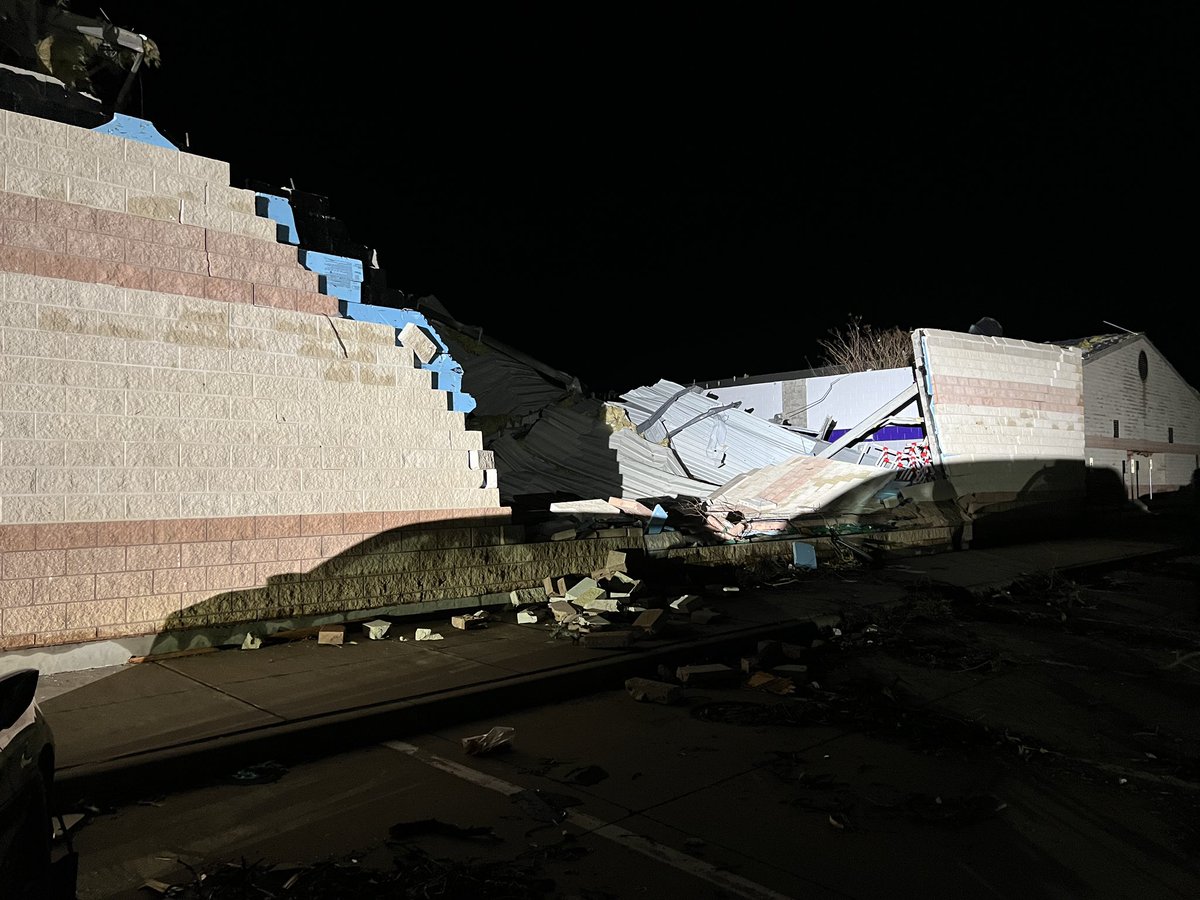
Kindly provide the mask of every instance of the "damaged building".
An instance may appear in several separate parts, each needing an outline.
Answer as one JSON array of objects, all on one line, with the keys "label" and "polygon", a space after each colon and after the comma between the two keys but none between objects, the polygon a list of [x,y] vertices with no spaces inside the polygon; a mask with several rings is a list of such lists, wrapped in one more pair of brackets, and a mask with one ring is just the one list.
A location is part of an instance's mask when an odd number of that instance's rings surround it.
[{"label": "damaged building", "polygon": [[5,353],[0,371],[0,597],[0,648],[13,650],[134,639],[161,648],[182,647],[202,629],[208,642],[242,641],[248,622],[287,628],[319,618],[365,618],[403,610],[479,609],[566,572],[597,572],[612,552],[692,554],[719,545],[723,561],[793,555],[796,541],[861,556],[967,547],[1000,525],[1072,512],[1086,501],[1086,465],[1118,472],[1160,492],[1186,483],[1197,450],[1196,395],[1142,336],[1082,344],[1041,344],[988,335],[925,329],[913,331],[914,367],[871,372],[822,371],[709,386],[661,380],[605,401],[586,395],[579,381],[457,319],[433,296],[415,298],[389,286],[371,248],[353,240],[326,198],[268,185],[235,186],[228,163],[183,151],[143,120],[90,108],[89,118],[45,98],[77,96],[54,78],[7,67],[5,80],[30,87],[3,115],[0,270]]}]

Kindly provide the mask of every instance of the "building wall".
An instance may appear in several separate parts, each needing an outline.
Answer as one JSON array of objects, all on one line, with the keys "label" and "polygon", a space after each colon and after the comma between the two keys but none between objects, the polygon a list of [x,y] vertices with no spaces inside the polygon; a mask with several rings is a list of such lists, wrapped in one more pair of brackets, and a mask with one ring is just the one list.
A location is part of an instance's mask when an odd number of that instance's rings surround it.
[{"label": "building wall", "polygon": [[753,415],[769,421],[784,411],[782,382],[767,382],[722,386],[704,391],[719,399],[722,404],[740,402],[743,410],[753,410]]},{"label": "building wall", "polygon": [[[868,371],[810,378],[805,381],[808,407],[803,420],[809,429],[819,428],[827,415],[834,419],[833,436],[838,436],[847,429],[854,426],[907,387],[911,387],[914,378],[912,368],[902,368]],[[896,414],[908,418],[919,418],[918,404],[914,401]],[[915,436],[907,435],[897,440],[911,440]]]},{"label": "building wall", "polygon": [[[390,326],[340,318],[335,298],[319,293],[318,275],[301,266],[295,246],[275,243],[275,222],[255,216],[254,193],[230,187],[227,163],[6,111],[0,118],[0,348],[0,647],[23,647],[144,633],[180,625],[197,606],[231,621],[257,612],[227,600],[230,591],[256,591],[275,578],[301,578],[387,532],[394,537],[431,521],[504,520],[489,453],[413,359]],[[343,585],[322,599],[363,600]]]},{"label": "building wall", "polygon": [[[1138,336],[1088,358],[1083,365],[1086,414],[1086,454],[1091,468],[1108,468],[1130,488],[1135,488],[1138,495],[1173,490],[1189,484],[1194,471],[1200,466],[1200,398],[1147,338]],[[1139,374],[1139,355],[1144,352],[1147,359],[1147,376],[1144,381]],[[1119,436],[1114,437],[1114,419],[1119,423]],[[1138,472],[1131,471],[1136,461]]]},{"label": "building wall", "polygon": [[1083,357],[1079,349],[931,329],[921,329],[913,333],[927,423],[931,418],[934,446],[962,506],[970,511],[1082,494],[1083,484],[1084,440]]}]

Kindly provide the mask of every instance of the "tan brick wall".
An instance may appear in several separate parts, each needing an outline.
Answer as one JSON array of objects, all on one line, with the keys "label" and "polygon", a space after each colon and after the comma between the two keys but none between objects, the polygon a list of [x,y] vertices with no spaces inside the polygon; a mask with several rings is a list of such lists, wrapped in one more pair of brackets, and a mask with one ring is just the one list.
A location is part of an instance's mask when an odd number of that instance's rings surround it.
[{"label": "tan brick wall", "polygon": [[492,460],[423,371],[389,326],[340,319],[336,299],[318,293],[318,276],[300,265],[295,247],[275,243],[275,223],[255,216],[254,194],[230,186],[228,164],[0,110],[0,648],[16,648],[131,635],[192,625],[335,611],[460,596],[541,581],[539,550],[492,550],[506,543],[501,526],[425,528],[426,523],[467,518],[503,519]]},{"label": "tan brick wall", "polygon": [[1044,344],[931,329],[914,331],[914,345],[921,370],[919,377],[925,403],[932,409],[933,440],[958,495],[996,496],[1026,492],[1071,494],[1082,489],[1082,468],[1084,460],[1084,414],[1082,355],[1078,350]]},{"label": "tan brick wall", "polygon": [[0,525],[0,649],[49,645],[274,618],[344,612],[399,604],[474,596],[538,584],[545,575],[594,569],[616,541],[523,544],[523,529],[507,524],[508,509],[487,508],[175,520],[25,525]]}]

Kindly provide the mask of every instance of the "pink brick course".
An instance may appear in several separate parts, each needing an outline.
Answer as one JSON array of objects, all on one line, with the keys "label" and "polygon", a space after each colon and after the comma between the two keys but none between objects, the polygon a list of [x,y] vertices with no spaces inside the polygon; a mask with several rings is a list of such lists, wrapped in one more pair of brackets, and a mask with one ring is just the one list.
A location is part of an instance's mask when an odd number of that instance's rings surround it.
[{"label": "pink brick course", "polygon": [[441,510],[86,523],[0,526],[0,650],[61,644],[150,633],[184,624],[179,614],[221,592],[301,579],[316,569],[318,581],[329,576],[319,568],[335,556],[354,555],[366,540],[384,531],[425,523],[470,524],[507,522],[510,512],[506,507],[471,510]]},{"label": "pink brick course", "polygon": [[0,270],[49,277],[299,311],[317,315],[338,315],[337,298],[319,293],[319,276],[300,265],[295,247],[266,240],[54,200],[40,199],[0,191]]}]

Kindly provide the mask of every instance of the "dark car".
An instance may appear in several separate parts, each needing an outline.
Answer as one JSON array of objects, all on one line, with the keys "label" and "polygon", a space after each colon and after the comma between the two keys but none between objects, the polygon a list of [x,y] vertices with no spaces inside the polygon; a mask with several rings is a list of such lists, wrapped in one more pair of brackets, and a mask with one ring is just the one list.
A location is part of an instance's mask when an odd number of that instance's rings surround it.
[{"label": "dark car", "polygon": [[0,677],[0,898],[37,898],[41,900],[52,895],[51,862],[53,828],[49,806],[55,770],[53,735],[35,699],[39,673],[36,669],[22,669]]}]

